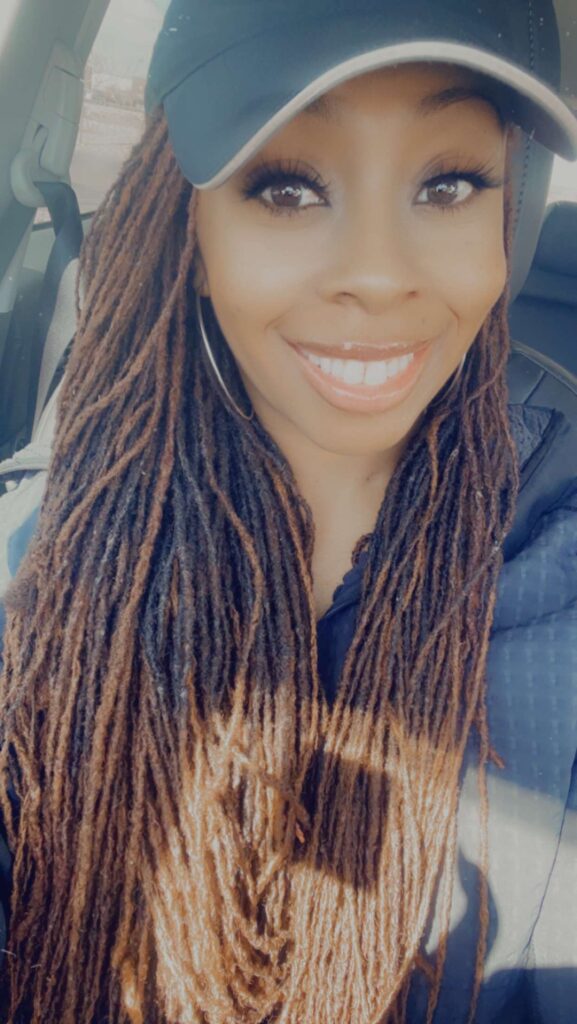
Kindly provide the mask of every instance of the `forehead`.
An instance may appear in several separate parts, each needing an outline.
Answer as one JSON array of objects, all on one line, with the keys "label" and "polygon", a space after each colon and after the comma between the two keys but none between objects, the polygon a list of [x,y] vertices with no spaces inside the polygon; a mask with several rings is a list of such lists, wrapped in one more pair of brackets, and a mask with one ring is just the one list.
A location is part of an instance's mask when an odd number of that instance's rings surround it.
[{"label": "forehead", "polygon": [[409,106],[416,115],[425,118],[461,104],[468,104],[469,112],[473,112],[475,103],[479,109],[490,110],[503,127],[504,122],[497,101],[497,87],[486,78],[467,69],[452,65],[427,63],[413,63],[375,70],[355,76],[327,91],[307,105],[294,120],[309,121],[313,119],[338,127],[346,122],[346,117],[358,108],[385,111],[396,105]]}]

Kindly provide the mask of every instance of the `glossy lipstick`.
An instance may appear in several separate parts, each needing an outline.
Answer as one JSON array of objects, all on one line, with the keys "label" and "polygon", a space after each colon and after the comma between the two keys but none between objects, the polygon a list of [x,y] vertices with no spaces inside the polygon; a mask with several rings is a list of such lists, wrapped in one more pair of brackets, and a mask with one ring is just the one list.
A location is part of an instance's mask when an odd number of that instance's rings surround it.
[{"label": "glossy lipstick", "polygon": [[[412,359],[408,366],[379,384],[353,383],[346,382],[313,363],[305,353],[308,347],[292,342],[287,342],[294,352],[307,378],[318,393],[334,407],[349,411],[376,413],[385,411],[400,403],[410,392],[420,376],[427,358],[431,342],[413,347],[403,346],[370,350],[370,361],[390,362],[411,355]],[[354,348],[349,351],[340,350],[340,354],[348,359],[352,356],[359,362],[367,362],[367,355],[364,360],[356,356]],[[310,347],[310,353],[314,355],[335,350],[323,350],[320,346]],[[332,354],[326,358],[335,358]]]}]

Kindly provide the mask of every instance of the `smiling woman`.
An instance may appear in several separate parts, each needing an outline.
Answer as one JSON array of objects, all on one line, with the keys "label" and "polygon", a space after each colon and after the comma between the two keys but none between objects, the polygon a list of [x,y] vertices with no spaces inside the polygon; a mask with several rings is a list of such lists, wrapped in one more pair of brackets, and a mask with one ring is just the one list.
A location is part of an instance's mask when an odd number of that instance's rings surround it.
[{"label": "smiling woman", "polygon": [[[503,217],[506,136],[491,106],[454,86],[464,77],[454,70],[407,67],[369,73],[340,85],[330,97],[339,98],[340,120],[312,118],[307,108],[274,136],[251,162],[219,188],[199,192],[196,213],[201,295],[208,296],[260,419],[285,450],[279,431],[306,434],[306,451],[291,450],[291,460],[311,465],[313,444],[319,454],[313,475],[322,475],[323,450],[342,449],[347,456],[338,477],[347,476],[346,461],[362,474],[363,455],[370,467],[402,439],[460,363],[506,284]],[[370,361],[384,379],[360,384],[358,359]],[[333,358],[327,372],[316,373],[311,359]],[[425,101],[442,94],[446,103],[427,106]]]},{"label": "smiling woman", "polygon": [[504,290],[506,279],[503,190],[508,136],[493,106],[471,87],[472,74],[442,65],[436,67],[412,66],[374,71],[346,82],[295,117],[222,186],[198,193],[196,211],[198,252],[197,291],[209,299],[258,418],[288,458],[302,493],[314,512],[317,537],[314,574],[317,618],[327,609],[360,532],[372,529],[388,482],[408,440],[430,402],[462,364],[484,321]]},{"label": "smiling woman", "polygon": [[[507,402],[507,301],[512,229],[511,153],[523,128],[559,152],[577,154],[577,129],[554,91],[532,72],[534,54],[518,41],[541,38],[538,4],[442,0],[432,12],[426,0],[294,0],[172,0],[149,70],[147,131],[95,216],[81,255],[82,309],[63,386],[53,458],[37,529],[9,594],[0,693],[0,803],[13,862],[9,930],[0,1003],[4,1024],[441,1024],[523,1024],[538,1006],[522,975],[555,858],[577,737],[571,714],[551,727],[552,744],[527,743],[524,711],[534,690],[527,650],[546,660],[552,708],[571,680],[571,655],[577,593],[574,547],[577,483],[554,493],[550,471],[566,426],[542,409],[526,413]],[[541,844],[527,844],[516,812],[523,778],[547,771],[553,747],[560,764]],[[570,1024],[563,996],[549,1002],[547,1024]]]}]

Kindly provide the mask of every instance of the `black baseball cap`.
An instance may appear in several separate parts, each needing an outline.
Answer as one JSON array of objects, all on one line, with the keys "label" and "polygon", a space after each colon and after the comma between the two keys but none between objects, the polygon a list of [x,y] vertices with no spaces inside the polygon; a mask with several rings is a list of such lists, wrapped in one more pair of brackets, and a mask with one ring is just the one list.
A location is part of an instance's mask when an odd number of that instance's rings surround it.
[{"label": "black baseball cap", "polygon": [[145,106],[148,113],[162,103],[175,156],[184,176],[197,188],[217,188],[250,159],[273,134],[320,95],[347,79],[370,70],[413,62],[451,63],[478,72],[504,118],[517,124],[547,148],[568,159],[577,159],[577,118],[558,95],[559,34],[551,0],[172,0],[153,52],[146,85]]}]

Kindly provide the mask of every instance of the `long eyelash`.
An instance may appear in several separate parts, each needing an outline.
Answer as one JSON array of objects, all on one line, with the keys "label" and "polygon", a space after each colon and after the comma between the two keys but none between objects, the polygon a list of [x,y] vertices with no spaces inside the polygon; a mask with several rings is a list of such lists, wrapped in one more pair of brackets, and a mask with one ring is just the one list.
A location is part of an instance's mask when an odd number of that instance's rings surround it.
[{"label": "long eyelash", "polygon": [[[306,172],[299,160],[277,159],[272,161],[263,160],[253,167],[245,179],[241,190],[245,199],[258,199],[272,215],[289,216],[304,212],[300,207],[279,207],[261,200],[260,195],[266,188],[284,184],[303,185],[326,198],[329,188],[317,172],[307,165]],[[464,167],[453,164],[449,167],[439,163],[427,170],[428,177],[423,181],[421,188],[432,187],[439,182],[450,180],[467,180],[478,192],[488,189],[501,188],[505,182],[494,173],[494,169],[488,164],[469,167]],[[436,207],[444,212],[455,212],[467,204],[467,202]]]},{"label": "long eyelash", "polygon": [[431,180],[442,179],[449,177],[455,177],[463,179],[475,178],[480,182],[486,182],[493,187],[500,187],[505,183],[497,174],[494,164],[488,160],[483,163],[476,163],[469,159],[447,155],[438,158],[430,163],[423,171],[424,184],[429,184]]},{"label": "long eyelash", "polygon": [[480,170],[473,170],[469,171],[457,171],[438,175],[424,182],[423,188],[432,188],[437,182],[456,181],[467,181],[473,186],[474,192],[467,198],[458,202],[445,204],[426,203],[422,204],[424,210],[431,214],[436,213],[443,215],[450,214],[454,216],[466,210],[477,195],[487,190],[502,187],[504,182],[495,177]]},{"label": "long eyelash", "polygon": [[[312,168],[307,167],[306,173],[298,160],[278,159],[273,161],[263,161],[252,168],[244,181],[242,188],[242,193],[245,199],[258,198],[261,192],[269,187],[282,184],[304,185],[323,196],[327,193],[328,187],[317,172]],[[303,212],[297,207],[275,207],[274,204],[262,203],[274,215],[281,214],[285,216]]]},{"label": "long eyelash", "polygon": [[[420,190],[432,187],[439,182],[464,180],[470,183],[477,192],[504,187],[504,180],[496,174],[494,168],[489,164],[465,167],[453,164],[449,167],[438,164],[428,170],[428,176],[422,185]],[[468,201],[436,207],[444,212],[455,212],[467,205]]]}]

